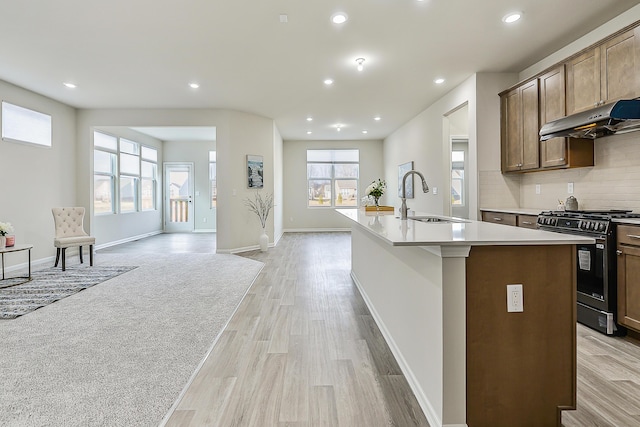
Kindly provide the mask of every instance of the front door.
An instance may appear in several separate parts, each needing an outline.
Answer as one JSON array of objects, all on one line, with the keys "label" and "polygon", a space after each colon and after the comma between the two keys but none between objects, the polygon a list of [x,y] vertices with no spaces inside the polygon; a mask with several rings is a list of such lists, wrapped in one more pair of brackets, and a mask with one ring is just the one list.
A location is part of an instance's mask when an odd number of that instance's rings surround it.
[{"label": "front door", "polygon": [[193,167],[193,163],[174,163],[168,162],[164,163],[165,201],[164,199],[165,212],[165,221],[164,232],[192,232],[194,229],[194,222]]}]

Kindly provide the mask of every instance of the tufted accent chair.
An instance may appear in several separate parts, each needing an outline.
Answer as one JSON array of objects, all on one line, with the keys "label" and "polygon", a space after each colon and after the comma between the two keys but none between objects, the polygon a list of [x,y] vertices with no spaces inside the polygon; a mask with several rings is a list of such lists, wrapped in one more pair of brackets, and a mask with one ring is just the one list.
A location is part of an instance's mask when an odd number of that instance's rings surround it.
[{"label": "tufted accent chair", "polygon": [[95,243],[95,238],[87,234],[83,227],[83,223],[85,212],[85,207],[63,207],[59,208],[52,208],[52,212],[55,224],[55,232],[54,245],[57,249],[55,264],[56,268],[62,254],[62,271],[65,271],[65,252],[68,247],[79,247],[79,252],[80,262],[83,263],[83,252],[82,247],[89,244],[90,266],[93,266],[93,247]]}]

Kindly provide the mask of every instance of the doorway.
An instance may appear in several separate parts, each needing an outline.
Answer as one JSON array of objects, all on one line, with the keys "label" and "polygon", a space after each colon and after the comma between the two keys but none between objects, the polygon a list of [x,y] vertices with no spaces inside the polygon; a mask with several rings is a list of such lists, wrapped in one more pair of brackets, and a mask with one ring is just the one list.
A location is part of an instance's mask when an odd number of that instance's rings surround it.
[{"label": "doorway", "polygon": [[469,192],[468,173],[468,138],[458,137],[451,137],[451,208],[452,216],[467,219],[469,218],[469,209],[468,196]]},{"label": "doorway", "polygon": [[194,229],[194,215],[195,209],[193,201],[194,199],[194,177],[193,173],[194,167],[194,163],[180,163],[166,162],[164,165],[165,188],[164,195],[165,206],[164,219],[164,232],[168,233],[185,232],[192,232]]}]

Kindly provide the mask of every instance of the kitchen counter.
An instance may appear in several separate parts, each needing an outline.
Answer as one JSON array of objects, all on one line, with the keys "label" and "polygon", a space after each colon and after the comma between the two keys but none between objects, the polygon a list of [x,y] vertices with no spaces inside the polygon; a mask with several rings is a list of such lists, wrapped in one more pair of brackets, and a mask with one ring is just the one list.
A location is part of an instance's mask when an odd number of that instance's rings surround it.
[{"label": "kitchen counter", "polygon": [[394,212],[374,212],[357,209],[337,209],[338,212],[355,222],[374,235],[394,246],[470,246],[493,245],[545,245],[594,243],[593,239],[582,236],[577,236],[518,227],[504,227],[503,225],[471,220],[464,220],[421,213],[417,212],[415,216],[428,216],[452,220],[456,222],[432,222],[426,223],[410,219],[404,221],[395,216]]},{"label": "kitchen counter", "polygon": [[614,223],[621,224],[640,225],[640,218],[621,218],[619,219],[614,219],[612,220]]},{"label": "kitchen counter", "polygon": [[[479,210],[482,212],[493,212],[510,213],[520,215],[533,215],[537,216],[538,215],[545,210],[543,209],[539,209],[517,208],[480,208]],[[546,209],[551,210],[553,209]]]},{"label": "kitchen counter", "polygon": [[[559,410],[576,408],[576,243],[594,243],[590,238],[468,220],[439,223],[424,223],[413,220],[401,220],[391,213],[338,209],[339,213],[352,220],[352,277],[432,427],[455,426],[475,426],[510,427],[518,425],[559,426]],[[522,312],[507,311],[507,287],[510,283],[522,285]]]}]

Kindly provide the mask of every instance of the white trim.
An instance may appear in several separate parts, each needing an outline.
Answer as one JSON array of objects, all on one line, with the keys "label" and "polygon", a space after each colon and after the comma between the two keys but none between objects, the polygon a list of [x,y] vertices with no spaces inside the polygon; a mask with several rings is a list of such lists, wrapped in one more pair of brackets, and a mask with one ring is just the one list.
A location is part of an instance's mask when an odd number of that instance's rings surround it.
[{"label": "white trim", "polygon": [[192,374],[172,406],[166,414],[159,425],[159,427],[164,427],[177,408],[189,388],[199,373],[217,343],[222,334],[227,328],[231,320],[235,315],[244,299],[255,283],[265,265],[264,263],[249,286],[231,315],[216,337],[197,367]]},{"label": "white trim", "polygon": [[193,233],[216,233],[216,229],[195,229],[194,228]]},{"label": "white trim", "polygon": [[[439,426],[443,426],[441,421],[419,384],[419,383],[388,330],[365,291],[353,270],[351,270],[351,277],[356,285],[372,316],[397,361],[411,388],[430,425],[435,427]],[[454,427],[452,424],[448,427]]]},{"label": "white trim", "polygon": [[120,240],[109,242],[95,246],[93,250],[97,250],[106,248],[124,243],[126,243],[144,238],[149,237],[160,234],[164,234],[162,230],[158,230],[156,231],[142,234],[125,238]]},{"label": "white trim", "polygon": [[312,232],[350,232],[351,228],[349,227],[347,228],[307,228],[289,229],[285,229],[284,228],[283,233],[296,233],[303,232],[301,233]]}]

